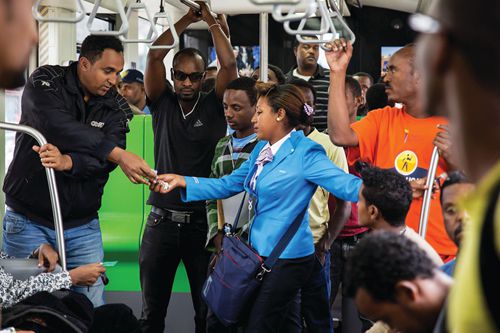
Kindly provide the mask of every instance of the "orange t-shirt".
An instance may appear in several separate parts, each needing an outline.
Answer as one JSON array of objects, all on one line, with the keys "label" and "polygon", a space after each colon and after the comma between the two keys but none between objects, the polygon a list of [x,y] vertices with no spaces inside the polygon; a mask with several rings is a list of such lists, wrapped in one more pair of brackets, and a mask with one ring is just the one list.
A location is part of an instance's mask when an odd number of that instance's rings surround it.
[{"label": "orange t-shirt", "polygon": [[[351,125],[352,129],[357,133],[360,152],[360,159],[381,168],[394,170],[406,177],[409,181],[422,178],[427,176],[431,157],[434,146],[432,142],[439,130],[436,125],[449,123],[446,118],[438,117],[433,117],[418,119],[411,116],[402,109],[388,106],[384,108],[369,112],[365,118]],[[439,192],[431,202],[430,212],[427,229],[426,239],[441,256],[456,255],[456,247],[446,234],[439,198]],[[406,224],[418,232],[422,198],[413,201],[406,220]],[[446,162],[440,158],[436,176],[438,176],[447,170]],[[350,165],[356,161],[349,160]]]}]

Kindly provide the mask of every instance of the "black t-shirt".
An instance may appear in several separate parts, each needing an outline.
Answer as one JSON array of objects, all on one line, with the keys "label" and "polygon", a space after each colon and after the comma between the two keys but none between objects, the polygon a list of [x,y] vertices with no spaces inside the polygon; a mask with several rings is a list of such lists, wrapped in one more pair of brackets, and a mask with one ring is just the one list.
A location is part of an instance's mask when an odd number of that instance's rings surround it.
[{"label": "black t-shirt", "polygon": [[[184,118],[176,95],[171,90],[166,89],[159,98],[149,105],[153,122],[155,166],[158,174],[173,173],[188,176],[209,177],[216,144],[226,133],[227,125],[222,104],[214,90],[208,93],[201,93],[198,103],[192,112]],[[205,212],[205,201],[185,203],[181,201],[179,188],[167,194],[151,193],[147,204],[166,209]]]}]

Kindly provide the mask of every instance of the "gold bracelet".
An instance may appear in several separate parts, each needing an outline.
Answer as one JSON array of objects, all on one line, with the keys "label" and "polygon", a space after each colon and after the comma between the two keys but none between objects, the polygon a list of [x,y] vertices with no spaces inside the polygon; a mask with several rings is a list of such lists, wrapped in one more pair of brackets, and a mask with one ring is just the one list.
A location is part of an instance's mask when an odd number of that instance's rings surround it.
[{"label": "gold bracelet", "polygon": [[208,27],[209,32],[210,31],[212,27],[217,26],[221,27],[220,26],[220,24],[216,23],[211,25]]}]

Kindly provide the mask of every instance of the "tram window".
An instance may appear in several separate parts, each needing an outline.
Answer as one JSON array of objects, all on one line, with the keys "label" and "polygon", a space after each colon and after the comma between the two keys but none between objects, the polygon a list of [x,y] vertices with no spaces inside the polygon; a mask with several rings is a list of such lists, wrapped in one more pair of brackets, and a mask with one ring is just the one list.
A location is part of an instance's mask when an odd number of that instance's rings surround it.
[{"label": "tram window", "polygon": [[[254,69],[260,66],[260,46],[233,46],[233,51],[235,55],[239,72],[245,71],[249,71],[249,74],[245,76],[250,76]],[[216,52],[214,47],[209,47],[209,66],[217,66],[217,59]]]},{"label": "tram window", "polygon": [[[78,58],[80,51],[81,44],[85,38],[89,35],[89,31],[87,27],[87,23],[89,19],[89,15],[86,15],[82,21],[76,23],[76,39],[77,45],[76,58]],[[113,24],[110,17],[108,18],[109,15],[104,16],[99,18],[100,14],[93,20],[93,26],[96,30],[109,31],[113,30]]]}]

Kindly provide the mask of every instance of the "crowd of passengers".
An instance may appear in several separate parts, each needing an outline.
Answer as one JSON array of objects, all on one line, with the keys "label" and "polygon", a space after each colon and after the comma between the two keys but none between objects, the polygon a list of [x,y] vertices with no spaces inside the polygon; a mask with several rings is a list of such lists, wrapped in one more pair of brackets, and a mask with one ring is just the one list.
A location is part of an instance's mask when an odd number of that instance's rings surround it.
[{"label": "crowd of passengers", "polygon": [[[0,296],[5,332],[163,332],[175,276],[181,260],[185,266],[190,286],[196,332],[298,332],[334,332],[333,306],[340,303],[342,321],[336,332],[471,332],[499,332],[498,310],[500,267],[498,247],[498,181],[498,93],[483,87],[498,84],[499,65],[490,65],[491,76],[483,74],[482,65],[468,57],[448,59],[452,47],[444,39],[430,40],[437,32],[416,27],[423,35],[419,45],[408,44],[391,56],[386,73],[377,84],[368,73],[346,74],[354,46],[343,39],[331,41],[325,53],[328,69],[318,64],[319,46],[312,36],[292,47],[297,64],[286,73],[270,64],[267,83],[259,81],[260,67],[248,77],[239,75],[225,15],[212,16],[206,4],[201,4],[201,14],[191,10],[175,24],[179,34],[201,19],[207,23],[217,55],[218,66],[210,69],[201,51],[188,47],[175,53],[170,73],[163,62],[170,49],[149,49],[145,74],[133,69],[124,70],[123,45],[117,37],[89,35],[83,42],[79,59],[68,66],[43,66],[35,70],[24,85],[20,123],[38,129],[50,143],[40,146],[28,134],[17,134],[14,155],[3,185],[7,207],[3,223],[2,259],[35,257],[47,272],[19,281],[0,266]],[[146,203],[151,206],[138,255],[143,310],[138,320],[126,305],[104,303],[104,290],[106,279],[98,212],[109,175],[118,165],[132,183],[147,185],[152,190]],[[203,285],[224,250],[225,227],[242,201],[236,233],[264,259],[269,256],[294,219],[300,218],[301,225],[264,279],[244,318],[236,325],[225,326],[202,299]],[[7,59],[22,59],[37,41],[29,4],[0,0],[0,31],[12,32],[11,40],[26,41],[13,50],[0,50],[0,80],[2,89],[22,86],[26,63]],[[126,149],[126,134],[133,114],[151,114],[154,134],[154,168]],[[68,271],[54,272],[59,260],[45,168],[55,169],[62,211]],[[447,27],[462,32],[463,1],[440,0],[430,12],[447,23]],[[474,126],[470,108],[475,103],[497,122],[482,122],[483,134],[466,130]],[[424,190],[433,191],[425,238],[418,234]],[[425,187],[433,148],[438,147],[440,158],[432,188]],[[476,82],[485,90],[453,93],[463,87],[455,82]],[[153,45],[172,44],[173,36],[167,29]],[[492,34],[500,19],[486,21],[492,28],[483,30],[484,35]],[[355,313],[356,330],[347,325],[347,313]],[[447,109],[453,109],[452,124],[437,108]],[[464,73],[459,61],[465,61],[476,71]],[[6,16],[24,29],[7,28]],[[474,143],[473,159],[456,151],[469,152]],[[464,130],[455,138],[450,126]],[[500,9],[497,5],[488,15],[497,17]],[[459,289],[453,285],[456,265]]]}]

